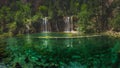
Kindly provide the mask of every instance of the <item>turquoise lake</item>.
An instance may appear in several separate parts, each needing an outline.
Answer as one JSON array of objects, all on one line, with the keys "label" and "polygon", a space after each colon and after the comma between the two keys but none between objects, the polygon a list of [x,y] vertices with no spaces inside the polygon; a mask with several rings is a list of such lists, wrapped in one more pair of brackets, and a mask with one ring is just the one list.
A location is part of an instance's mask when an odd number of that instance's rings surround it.
[{"label": "turquoise lake", "polygon": [[98,35],[86,36],[78,36],[74,34],[62,33],[41,33],[37,34],[33,34],[21,36],[8,38],[4,40],[4,44],[2,43],[3,41],[0,43],[6,46],[5,49],[6,54],[7,52],[7,56],[4,58],[3,58],[2,62],[4,62],[7,66],[12,68],[12,67],[17,65],[15,64],[19,64],[18,66],[22,67],[23,68],[114,68],[120,68],[120,39],[107,36]]}]

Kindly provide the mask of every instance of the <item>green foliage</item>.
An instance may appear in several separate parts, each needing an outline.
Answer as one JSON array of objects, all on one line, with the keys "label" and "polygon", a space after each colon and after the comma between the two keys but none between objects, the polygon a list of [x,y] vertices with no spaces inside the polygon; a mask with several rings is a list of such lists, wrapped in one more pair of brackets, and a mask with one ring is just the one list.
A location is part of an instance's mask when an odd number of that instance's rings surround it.
[{"label": "green foliage", "polygon": [[23,4],[18,2],[17,6],[18,8],[18,9],[15,13],[15,14],[14,18],[16,22],[20,22],[21,24],[24,23],[28,23],[27,20],[31,18],[31,11],[30,4]]},{"label": "green foliage", "polygon": [[0,60],[1,60],[7,56],[6,47],[8,46],[6,46],[4,37],[1,37],[0,35]]},{"label": "green foliage", "polygon": [[47,16],[48,12],[48,10],[47,6],[41,6],[40,5],[39,10],[43,17]]},{"label": "green foliage", "polygon": [[120,13],[117,13],[115,17],[112,19],[111,24],[112,27],[114,31],[120,31]]},{"label": "green foliage", "polygon": [[[91,25],[92,23],[90,20],[90,14],[91,16],[90,10],[88,10],[87,4],[83,4],[81,7],[81,9],[79,13],[78,14],[79,19],[78,24],[79,24],[78,31],[85,33],[86,33],[90,30],[87,29],[89,29],[93,26]],[[89,11],[89,12],[88,13],[88,11]],[[87,32],[87,30],[88,30],[88,31]]]},{"label": "green foliage", "polygon": [[[33,25],[32,25],[33,23],[38,25],[38,19],[40,22],[40,18],[47,17],[48,17],[52,20],[49,21],[53,22],[54,18],[56,20],[59,20],[59,17],[70,16],[76,16],[76,18],[79,18],[73,21],[77,22],[78,19],[78,23],[79,24],[74,23],[74,29],[78,28],[78,31],[85,33],[93,33],[94,31],[99,32],[103,30],[103,32],[106,28],[107,30],[107,26],[112,26],[109,28],[113,28],[116,31],[120,31],[119,26],[119,17],[120,19],[119,13],[115,15],[114,9],[115,10],[120,10],[118,9],[117,9],[119,5],[119,1],[118,0],[114,1],[113,2],[109,4],[110,3],[106,0],[88,0],[84,1],[80,0],[64,0],[66,1],[59,0],[53,1],[55,0],[46,0],[34,1],[34,2],[30,0],[28,3],[27,1],[23,3],[21,0],[17,0],[19,1],[10,1],[13,3],[9,3],[9,1],[6,1],[7,4],[1,6],[0,9],[0,34],[5,33],[12,34],[10,35],[21,34],[26,33],[26,25],[28,25],[32,28],[30,28],[31,33],[33,32],[37,32],[40,30],[34,30],[37,28]],[[63,25],[63,22],[58,25],[58,31],[60,27],[61,29],[61,25]],[[51,24],[53,28],[55,27],[56,29],[56,25],[55,24]],[[108,18],[110,18],[112,19],[108,21]],[[114,18],[111,17],[114,16]],[[63,30],[65,28],[64,26]],[[55,21],[57,22],[59,21]],[[38,2],[40,3],[37,3]]]},{"label": "green foliage", "polygon": [[70,0],[70,9],[67,11],[71,14],[69,15],[74,15],[78,13],[79,10],[77,9],[80,7],[80,3],[77,1]]},{"label": "green foliage", "polygon": [[0,10],[0,21],[3,21],[4,20],[8,22],[10,20],[11,16],[9,13],[10,13],[10,8],[6,6],[3,6]]},{"label": "green foliage", "polygon": [[6,6],[3,6],[0,10],[0,33],[3,33],[6,26],[7,29],[6,24],[10,23],[10,21],[12,17],[10,13],[11,13],[10,8]]}]

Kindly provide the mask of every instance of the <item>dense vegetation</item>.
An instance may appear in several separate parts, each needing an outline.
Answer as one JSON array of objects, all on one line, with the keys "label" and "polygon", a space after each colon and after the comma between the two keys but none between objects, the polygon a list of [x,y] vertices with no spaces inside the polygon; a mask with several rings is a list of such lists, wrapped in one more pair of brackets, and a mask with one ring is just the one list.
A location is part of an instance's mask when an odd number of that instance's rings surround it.
[{"label": "dense vegetation", "polygon": [[[120,32],[120,0],[0,0],[0,63],[5,62],[6,66],[8,64],[9,66],[14,67],[19,66],[26,67],[30,66],[31,68],[35,66],[43,68],[47,68],[49,67],[53,68],[57,68],[60,66],[65,66],[69,65],[71,66],[75,63],[78,64],[75,61],[82,62],[80,66],[79,63],[78,66],[87,67],[99,67],[101,66],[103,68],[111,66],[111,68],[112,68],[112,66],[116,68],[119,66],[120,53],[118,53],[120,46],[119,40],[115,38],[114,39],[108,38],[96,38],[92,40],[92,36],[91,38],[80,39],[76,40],[71,39],[71,38],[66,40],[66,39],[58,41],[56,41],[60,39],[50,40],[50,39],[43,40],[45,39],[40,39],[40,34],[42,26],[41,27],[42,21],[43,18],[47,17],[50,24],[52,28],[48,27],[49,28],[50,28],[52,32],[63,32],[66,26],[65,25],[64,18],[67,17],[73,17],[73,29],[84,34],[99,33],[101,33],[109,31],[113,31],[117,33]],[[30,36],[34,35],[31,33],[38,33],[35,38],[30,39],[29,35],[28,34],[27,38],[21,34],[26,34],[31,32]],[[70,47],[64,47],[61,45],[72,46],[73,42],[76,45],[83,45],[82,47],[78,48],[79,47],[74,48]],[[12,38],[9,36],[17,36],[16,38]],[[49,44],[50,46],[48,47],[44,47],[44,46]],[[61,51],[63,51],[62,55],[60,57]],[[10,37],[8,38],[6,43],[6,37]],[[72,33],[68,35],[72,36]],[[54,42],[56,43],[54,44],[50,44]],[[21,35],[20,37],[17,35]],[[49,38],[49,36],[45,36],[47,37]],[[21,38],[24,37],[23,39]],[[55,45],[58,44],[57,46]],[[91,46],[94,45],[96,46]]]},{"label": "dense vegetation", "polygon": [[[61,26],[63,29],[64,25],[61,20],[61,19],[66,16],[73,16],[74,18],[74,22],[76,26],[75,28],[80,31],[85,33],[89,33],[93,32],[98,33],[96,32],[101,32],[109,30],[120,31],[120,10],[120,4],[119,6],[120,1],[118,0],[63,0],[65,1],[59,0],[35,0],[37,1],[31,0],[15,0],[17,1],[11,0],[12,1],[6,0],[0,0],[0,35],[12,36],[14,35],[25,34],[26,32],[26,24],[29,24],[30,28],[30,33],[35,33],[40,32],[40,19],[45,17],[49,17],[50,22],[52,22],[52,27],[56,27],[55,26],[53,26],[57,24],[59,28],[59,31],[62,31]],[[57,30],[53,28],[52,30],[54,31],[58,31]]]}]

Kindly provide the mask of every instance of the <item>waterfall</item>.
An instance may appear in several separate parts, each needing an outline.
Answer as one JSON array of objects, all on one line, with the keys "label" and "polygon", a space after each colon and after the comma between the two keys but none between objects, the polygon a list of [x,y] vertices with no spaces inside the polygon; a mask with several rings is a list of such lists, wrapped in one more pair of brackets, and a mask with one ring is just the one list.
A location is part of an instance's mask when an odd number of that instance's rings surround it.
[{"label": "waterfall", "polygon": [[72,26],[74,26],[73,21],[73,16],[71,16],[71,27],[70,25],[71,29],[71,32],[74,31],[74,27]]},{"label": "waterfall", "polygon": [[43,20],[42,24],[41,28],[42,26],[42,32],[50,32],[51,31],[51,27],[49,22],[48,24],[48,17],[45,17],[41,20]]},{"label": "waterfall", "polygon": [[64,22],[65,20],[65,32],[69,32],[70,30],[70,17],[65,17]]},{"label": "waterfall", "polygon": [[47,17],[46,17],[44,18],[43,19],[43,32],[47,32]]},{"label": "waterfall", "polygon": [[65,27],[64,31],[66,32],[70,32],[73,31],[73,16],[69,17],[64,17]]}]

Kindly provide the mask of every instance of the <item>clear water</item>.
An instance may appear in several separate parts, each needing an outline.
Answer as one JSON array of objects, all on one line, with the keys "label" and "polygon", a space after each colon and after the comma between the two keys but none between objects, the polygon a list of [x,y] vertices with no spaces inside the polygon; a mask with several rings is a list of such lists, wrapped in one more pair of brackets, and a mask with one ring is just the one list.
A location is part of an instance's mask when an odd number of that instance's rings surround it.
[{"label": "clear water", "polygon": [[113,38],[106,36],[83,36],[85,37],[80,36],[76,36],[72,34],[54,33],[42,33],[40,34],[34,34],[27,36],[28,35],[18,37],[14,37],[6,39],[6,44],[5,42],[6,47],[5,51],[6,51],[8,56],[6,58],[5,57],[3,62],[10,67],[19,66],[20,66],[23,68],[119,68],[120,66],[120,52],[119,54],[120,48],[120,39],[118,38]]}]

